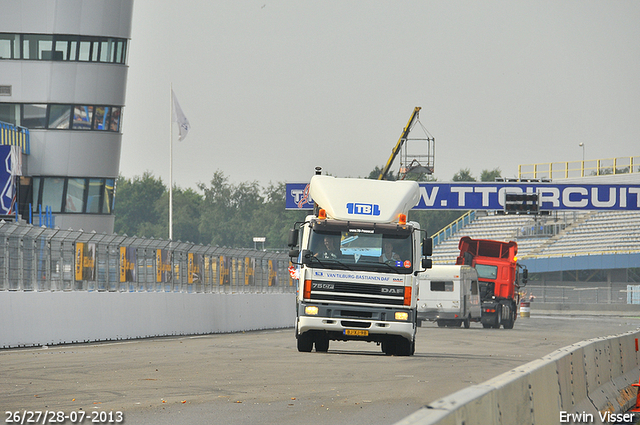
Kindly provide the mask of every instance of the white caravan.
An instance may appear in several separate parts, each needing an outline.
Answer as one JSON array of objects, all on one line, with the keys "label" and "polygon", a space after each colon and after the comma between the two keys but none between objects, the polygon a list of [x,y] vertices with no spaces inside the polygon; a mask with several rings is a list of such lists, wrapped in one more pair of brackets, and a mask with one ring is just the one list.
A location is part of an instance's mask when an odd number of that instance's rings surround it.
[{"label": "white caravan", "polygon": [[464,324],[465,328],[469,328],[471,321],[480,321],[481,315],[481,304],[476,270],[470,266],[462,265],[435,265],[431,268],[420,274],[418,297],[418,318],[420,322],[424,320],[436,321],[439,326],[460,326]]}]

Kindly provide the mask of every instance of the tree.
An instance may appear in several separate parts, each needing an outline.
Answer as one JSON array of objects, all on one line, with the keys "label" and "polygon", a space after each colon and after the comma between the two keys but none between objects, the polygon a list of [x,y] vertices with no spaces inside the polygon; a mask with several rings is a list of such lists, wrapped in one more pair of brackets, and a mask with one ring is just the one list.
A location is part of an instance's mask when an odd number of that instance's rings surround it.
[{"label": "tree", "polygon": [[[178,241],[197,243],[202,243],[199,227],[203,200],[201,195],[192,189],[182,189],[174,184],[173,191],[173,240]],[[163,218],[154,227],[155,233],[154,238],[168,239],[169,235],[168,226],[169,218],[169,194],[167,190],[160,199],[155,203],[155,208],[159,216]]]},{"label": "tree", "polygon": [[[370,173],[368,177],[366,178],[370,179],[374,179],[377,180],[379,177],[383,169],[378,166],[376,166]],[[395,175],[394,177],[393,171],[389,170],[384,180],[394,181],[398,179]]]},{"label": "tree", "polygon": [[494,179],[501,177],[501,171],[498,167],[490,171],[488,170],[482,170],[480,180],[484,182],[492,182],[496,180]]},{"label": "tree", "polygon": [[115,220],[114,227],[115,233],[133,236],[157,237],[155,227],[161,220],[160,214],[155,207],[156,203],[167,190],[161,179],[157,179],[147,170],[141,177],[137,176],[129,179],[119,176],[116,186]]},{"label": "tree", "polygon": [[470,169],[466,168],[464,169],[460,169],[460,171],[455,174],[454,175],[452,180],[455,182],[465,182],[465,181],[469,182],[476,181],[476,180],[471,174],[471,173]]}]

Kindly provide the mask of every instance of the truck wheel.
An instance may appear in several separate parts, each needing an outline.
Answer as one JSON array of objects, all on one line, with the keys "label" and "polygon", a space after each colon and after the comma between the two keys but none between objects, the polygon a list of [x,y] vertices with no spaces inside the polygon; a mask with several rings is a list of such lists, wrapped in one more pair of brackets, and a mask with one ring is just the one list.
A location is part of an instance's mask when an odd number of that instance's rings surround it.
[{"label": "truck wheel", "polygon": [[515,312],[513,312],[509,320],[503,323],[504,329],[513,329],[515,322],[516,318],[515,317]]},{"label": "truck wheel", "polygon": [[401,356],[408,356],[412,355],[415,349],[414,342],[402,337],[397,337],[396,346],[396,355]]},{"label": "truck wheel", "polygon": [[470,315],[464,320],[463,324],[465,329],[469,329],[470,327],[470,323],[471,319]]},{"label": "truck wheel", "polygon": [[299,352],[311,352],[313,347],[313,340],[308,332],[298,335],[297,344],[297,348]]},{"label": "truck wheel", "polygon": [[384,353],[389,356],[392,355],[396,354],[396,347],[395,340],[391,338],[388,339],[382,342],[381,346]]},{"label": "truck wheel", "polygon": [[324,335],[320,336],[319,335],[315,341],[315,346],[316,352],[327,352],[329,348],[329,344],[330,342],[328,337]]},{"label": "truck wheel", "polygon": [[441,320],[438,320],[437,323],[438,327],[445,327],[445,322]]},{"label": "truck wheel", "polygon": [[502,309],[499,307],[496,312],[496,318],[493,328],[498,329],[499,329],[502,323]]}]

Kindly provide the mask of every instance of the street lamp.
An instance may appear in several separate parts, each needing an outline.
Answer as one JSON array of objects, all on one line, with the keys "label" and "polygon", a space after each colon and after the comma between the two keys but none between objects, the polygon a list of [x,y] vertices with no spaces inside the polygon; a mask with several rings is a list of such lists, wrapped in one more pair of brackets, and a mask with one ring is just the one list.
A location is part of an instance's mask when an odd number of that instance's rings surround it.
[{"label": "street lamp", "polygon": [[582,160],[584,164],[585,156],[585,147],[583,142],[581,142],[580,141],[579,146],[582,147],[583,158]]}]

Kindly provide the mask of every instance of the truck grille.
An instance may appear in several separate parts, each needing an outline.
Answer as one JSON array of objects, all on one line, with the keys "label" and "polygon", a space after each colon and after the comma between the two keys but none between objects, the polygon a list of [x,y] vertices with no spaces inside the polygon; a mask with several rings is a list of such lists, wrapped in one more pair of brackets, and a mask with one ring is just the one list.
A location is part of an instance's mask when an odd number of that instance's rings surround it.
[{"label": "truck grille", "polygon": [[311,286],[310,299],[317,302],[328,302],[370,304],[396,306],[402,306],[404,302],[404,295],[405,287],[401,285],[394,285],[384,284],[385,285],[372,284],[313,280]]}]

